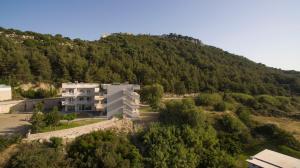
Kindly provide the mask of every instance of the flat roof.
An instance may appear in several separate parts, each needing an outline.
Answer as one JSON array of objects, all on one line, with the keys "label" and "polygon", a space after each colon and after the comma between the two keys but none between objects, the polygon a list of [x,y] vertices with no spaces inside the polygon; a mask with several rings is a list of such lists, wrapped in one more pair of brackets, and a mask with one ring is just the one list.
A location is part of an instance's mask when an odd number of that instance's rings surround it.
[{"label": "flat roof", "polygon": [[62,88],[95,88],[99,87],[99,84],[97,83],[62,83]]},{"label": "flat roof", "polygon": [[249,159],[245,160],[248,162],[261,167],[266,168],[277,168],[281,167],[286,168],[300,168],[300,160],[277,152],[271,150],[265,149]]},{"label": "flat roof", "polygon": [[10,88],[12,87],[4,84],[0,84],[0,88]]}]

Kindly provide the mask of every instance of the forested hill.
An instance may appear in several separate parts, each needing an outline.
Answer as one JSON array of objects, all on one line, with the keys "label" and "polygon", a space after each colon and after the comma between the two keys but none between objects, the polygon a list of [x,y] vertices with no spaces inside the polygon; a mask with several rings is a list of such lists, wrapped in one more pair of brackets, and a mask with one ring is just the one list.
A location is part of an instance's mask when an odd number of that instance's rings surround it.
[{"label": "forested hill", "polygon": [[202,44],[200,40],[189,37],[172,34],[159,36],[143,35],[133,35],[120,33],[111,35],[96,41],[86,41],[78,39],[73,40],[59,35],[54,36],[50,35],[0,28],[0,83],[8,83],[15,85],[22,83],[42,81],[46,82],[57,83],[64,81],[105,82],[126,82],[143,84],[158,83],[162,84],[166,92],[185,93],[204,91],[230,91],[254,94],[264,94],[287,95],[300,93],[300,72],[292,71],[284,71],[267,67],[262,64],[258,64],[243,57],[232,54],[215,47]]}]

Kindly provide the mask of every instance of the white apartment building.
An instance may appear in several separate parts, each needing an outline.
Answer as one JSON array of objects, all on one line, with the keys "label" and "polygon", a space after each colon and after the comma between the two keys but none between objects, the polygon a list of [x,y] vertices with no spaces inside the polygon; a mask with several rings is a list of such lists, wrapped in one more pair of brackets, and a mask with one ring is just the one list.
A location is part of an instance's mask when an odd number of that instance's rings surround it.
[{"label": "white apartment building", "polygon": [[124,115],[131,118],[135,118],[139,117],[139,113],[140,95],[134,91],[140,89],[140,85],[126,84],[102,84],[101,87],[104,98],[103,101],[104,106],[104,110],[106,113],[107,118],[110,118],[117,115]]},{"label": "white apartment building", "polygon": [[0,84],[0,101],[11,100],[12,98],[12,91],[11,86],[7,86],[7,85]]},{"label": "white apartment building", "polygon": [[65,112],[70,112],[93,111],[97,111],[97,110],[99,103],[99,84],[95,83],[81,83],[75,82],[77,83],[62,83],[62,95],[63,99],[62,104],[63,107]]}]

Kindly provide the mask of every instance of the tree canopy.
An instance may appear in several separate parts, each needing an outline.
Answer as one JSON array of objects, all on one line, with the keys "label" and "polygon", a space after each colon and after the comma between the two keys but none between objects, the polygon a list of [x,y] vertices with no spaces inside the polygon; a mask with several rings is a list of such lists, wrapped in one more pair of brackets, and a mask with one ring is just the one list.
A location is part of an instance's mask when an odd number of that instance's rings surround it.
[{"label": "tree canopy", "polygon": [[239,92],[251,94],[262,94],[285,95],[300,93],[300,73],[295,71],[285,71],[267,67],[262,64],[258,64],[243,57],[232,54],[212,46],[205,45],[199,40],[184,36],[173,34],[159,36],[143,35],[131,35],[119,33],[94,41],[86,41],[78,39],[72,40],[66,37],[35,33],[33,32],[23,32],[15,30],[1,28],[0,41],[0,81],[14,85],[21,83],[41,81],[59,83],[63,81],[108,82],[126,82],[134,83],[145,85],[157,83],[161,84],[166,92],[171,92],[179,94],[203,91],[226,91]]}]

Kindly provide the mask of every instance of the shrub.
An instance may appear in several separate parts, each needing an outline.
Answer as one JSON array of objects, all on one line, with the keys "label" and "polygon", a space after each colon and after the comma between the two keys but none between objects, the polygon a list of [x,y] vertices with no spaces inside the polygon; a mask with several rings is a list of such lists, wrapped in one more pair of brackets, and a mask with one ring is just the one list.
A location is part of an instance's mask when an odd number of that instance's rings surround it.
[{"label": "shrub", "polygon": [[50,142],[49,146],[53,148],[58,148],[63,146],[63,142],[62,138],[58,137],[52,137],[50,138]]},{"label": "shrub", "polygon": [[30,89],[26,91],[19,88],[20,89],[16,89],[16,93],[14,94],[18,95],[18,94],[25,98],[36,99],[46,98],[53,97],[57,96],[58,91],[54,88],[51,88],[48,90],[40,88],[36,90],[32,89]]},{"label": "shrub", "polygon": [[31,117],[30,122],[32,125],[31,127],[33,132],[36,132],[41,131],[39,130],[46,126],[46,124],[44,120],[45,119],[45,115],[41,112],[34,112],[32,116]]},{"label": "shrub", "polygon": [[229,95],[236,101],[242,104],[249,106],[253,106],[253,105],[255,101],[254,97],[250,95],[241,93],[230,93]]},{"label": "shrub", "polygon": [[219,102],[221,103],[216,103],[218,104],[214,105],[214,110],[217,111],[221,111],[222,112],[227,110],[227,104],[224,102]]},{"label": "shrub", "polygon": [[8,162],[7,168],[47,168],[68,167],[69,162],[68,161],[64,156],[63,152],[61,150],[57,150],[36,142],[28,144],[22,144],[22,145],[18,151]]},{"label": "shrub", "polygon": [[263,125],[257,126],[254,130],[255,133],[258,134],[265,136],[267,138],[278,145],[285,145],[291,148],[298,150],[300,149],[300,142],[291,134],[281,129],[275,125],[273,124],[265,124]]},{"label": "shrub", "polygon": [[47,126],[57,126],[59,124],[61,117],[60,113],[58,112],[58,108],[56,107],[54,107],[51,112],[46,113],[44,120]]},{"label": "shrub", "polygon": [[163,86],[162,86],[159,84],[155,84],[151,85],[147,85],[142,88],[141,93],[141,97],[142,101],[146,102],[147,103],[154,109],[158,109],[161,100],[164,93],[164,91]]},{"label": "shrub", "polygon": [[206,106],[213,106],[217,104],[222,102],[222,96],[217,93],[210,94],[206,93],[201,93],[203,94],[199,94],[196,98],[195,101],[196,105],[201,106],[201,105]]},{"label": "shrub", "polygon": [[111,168],[116,167],[143,167],[142,158],[138,150],[135,146],[130,143],[126,136],[122,135],[118,135],[111,131],[98,131],[78,137],[70,146],[67,152],[69,157],[72,159],[73,166],[78,167],[94,168],[95,167]]},{"label": "shrub", "polygon": [[5,149],[12,144],[20,142],[22,137],[19,135],[8,136],[0,135],[0,152]]},{"label": "shrub", "polygon": [[281,104],[280,103],[275,97],[268,95],[259,95],[261,96],[257,96],[256,98],[258,101],[259,102],[263,104],[266,104],[271,105],[277,107]]},{"label": "shrub", "polygon": [[224,132],[229,133],[233,136],[237,136],[242,143],[243,143],[247,142],[251,140],[251,135],[249,129],[237,118],[231,115],[225,115],[218,121],[220,132]]},{"label": "shrub", "polygon": [[160,117],[159,117],[161,122],[166,124],[183,125],[185,124],[193,127],[200,126],[205,124],[206,117],[205,114],[196,107],[193,100],[189,99],[185,99],[181,101],[173,101],[166,103],[166,106],[160,110]]},{"label": "shrub", "polygon": [[250,120],[251,110],[249,108],[245,107],[239,107],[237,111],[236,112],[240,120],[244,122],[245,124],[249,126],[251,122]]}]

